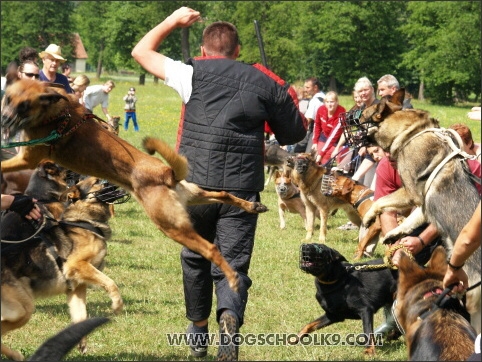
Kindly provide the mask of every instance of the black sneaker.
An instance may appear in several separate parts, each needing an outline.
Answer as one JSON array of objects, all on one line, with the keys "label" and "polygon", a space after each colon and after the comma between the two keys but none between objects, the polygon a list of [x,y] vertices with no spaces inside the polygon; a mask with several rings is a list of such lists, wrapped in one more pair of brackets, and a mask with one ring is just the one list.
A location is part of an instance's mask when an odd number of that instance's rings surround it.
[{"label": "black sneaker", "polygon": [[237,316],[233,312],[229,310],[225,310],[220,316],[219,325],[220,330],[219,341],[219,345],[217,357],[217,361],[238,361],[238,347],[237,343],[233,343],[232,337],[239,332],[239,325]]},{"label": "black sneaker", "polygon": [[203,327],[196,326],[192,323],[190,323],[186,331],[186,335],[188,344],[190,348],[191,354],[193,357],[200,358],[207,356],[208,342],[208,329],[207,325]]}]

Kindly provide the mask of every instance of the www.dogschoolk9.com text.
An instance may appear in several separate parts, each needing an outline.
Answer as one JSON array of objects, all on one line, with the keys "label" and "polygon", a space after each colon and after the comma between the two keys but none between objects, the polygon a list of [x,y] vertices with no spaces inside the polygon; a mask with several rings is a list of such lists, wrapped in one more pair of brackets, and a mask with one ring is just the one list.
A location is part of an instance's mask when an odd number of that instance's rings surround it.
[{"label": "www.dogschoolk9.com text", "polygon": [[238,346],[286,346],[299,344],[304,345],[327,346],[365,346],[371,344],[375,346],[383,346],[382,334],[359,334],[351,333],[347,334],[329,333],[309,334],[305,335],[300,338],[295,334],[279,333],[264,333],[256,334],[250,333],[244,334],[238,333],[233,335],[225,334],[216,335],[215,333],[207,334],[166,333],[168,344],[172,346],[203,345],[219,346],[220,344],[226,345],[231,343]]}]

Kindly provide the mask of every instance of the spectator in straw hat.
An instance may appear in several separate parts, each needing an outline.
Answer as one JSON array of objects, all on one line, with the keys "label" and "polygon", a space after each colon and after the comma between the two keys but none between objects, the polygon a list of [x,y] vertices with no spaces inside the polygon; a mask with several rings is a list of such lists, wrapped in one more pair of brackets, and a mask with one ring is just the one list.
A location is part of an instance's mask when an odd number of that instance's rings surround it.
[{"label": "spectator in straw hat", "polygon": [[39,57],[43,60],[43,67],[40,73],[40,80],[46,82],[55,83],[63,85],[67,93],[73,93],[73,92],[69,84],[69,80],[63,74],[57,73],[59,66],[66,61],[61,54],[61,47],[55,44],[50,44],[45,50],[39,53]]}]

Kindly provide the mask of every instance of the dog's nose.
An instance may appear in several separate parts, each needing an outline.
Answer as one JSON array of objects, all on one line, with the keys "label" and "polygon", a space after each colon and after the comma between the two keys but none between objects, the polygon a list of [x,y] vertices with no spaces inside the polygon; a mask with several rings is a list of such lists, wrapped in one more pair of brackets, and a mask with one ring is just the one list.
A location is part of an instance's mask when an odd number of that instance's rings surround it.
[{"label": "dog's nose", "polygon": [[281,192],[286,192],[288,188],[287,187],[285,184],[282,184],[278,185],[278,191]]}]

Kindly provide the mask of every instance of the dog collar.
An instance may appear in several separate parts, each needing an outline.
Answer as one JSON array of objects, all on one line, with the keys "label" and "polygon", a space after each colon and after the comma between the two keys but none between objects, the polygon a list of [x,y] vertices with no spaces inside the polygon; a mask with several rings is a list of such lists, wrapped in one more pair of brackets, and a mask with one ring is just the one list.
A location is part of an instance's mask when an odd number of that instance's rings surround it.
[{"label": "dog collar", "polygon": [[356,209],[365,201],[369,199],[373,196],[373,192],[372,191],[357,201],[353,206]]}]

